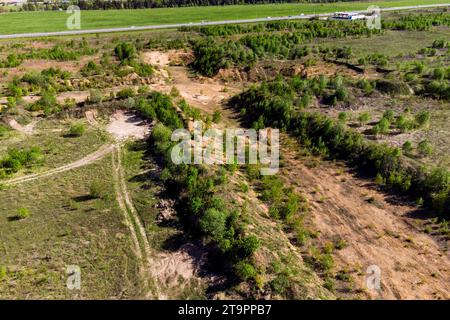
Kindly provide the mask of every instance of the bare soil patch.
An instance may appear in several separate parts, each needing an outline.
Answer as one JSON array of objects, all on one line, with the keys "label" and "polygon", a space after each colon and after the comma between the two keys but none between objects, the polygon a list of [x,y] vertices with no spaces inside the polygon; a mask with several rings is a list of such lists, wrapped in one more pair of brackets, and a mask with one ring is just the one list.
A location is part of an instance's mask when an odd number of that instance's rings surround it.
[{"label": "bare soil patch", "polygon": [[[337,238],[346,240],[347,246],[335,252],[336,270],[348,270],[353,278],[355,286],[369,298],[396,299],[449,299],[450,263],[448,252],[443,252],[434,239],[414,226],[414,221],[409,216],[417,208],[395,201],[374,188],[366,181],[355,177],[342,167],[328,163],[322,163],[315,167],[309,168],[290,148],[282,147],[285,167],[281,171],[281,176],[291,185],[305,194],[311,205],[311,227],[320,232],[320,243],[332,242]],[[376,265],[380,267],[382,274],[381,278],[382,290],[379,292],[367,290],[366,281],[366,268],[371,265]]]},{"label": "bare soil patch", "polygon": [[143,139],[149,134],[150,128],[149,124],[141,118],[135,114],[131,112],[127,112],[122,110],[117,110],[112,117],[111,121],[107,127],[107,131],[115,138],[118,140],[124,140],[128,138]]}]

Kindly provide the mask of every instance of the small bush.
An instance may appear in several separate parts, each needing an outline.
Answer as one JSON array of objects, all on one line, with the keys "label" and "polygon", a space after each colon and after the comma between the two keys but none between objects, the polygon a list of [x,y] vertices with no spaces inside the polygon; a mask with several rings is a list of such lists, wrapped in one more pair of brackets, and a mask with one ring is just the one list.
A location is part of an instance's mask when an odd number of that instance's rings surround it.
[{"label": "small bush", "polygon": [[257,272],[255,268],[251,264],[244,261],[239,261],[234,267],[236,275],[242,280],[245,281],[251,279],[253,279],[257,274]]},{"label": "small bush", "polygon": [[428,140],[422,140],[418,145],[418,149],[419,153],[423,156],[428,156],[432,154],[433,148],[431,144]]},{"label": "small bush", "polygon": [[428,126],[431,118],[430,112],[426,111],[422,111],[415,115],[415,120],[417,124],[419,127],[423,127]]},{"label": "small bush", "polygon": [[79,122],[71,125],[70,130],[69,128],[68,136],[73,137],[78,137],[82,136],[85,132],[86,131],[86,127],[84,123]]},{"label": "small bush", "polygon": [[339,121],[343,122],[344,124],[348,119],[348,113],[346,112],[340,112],[338,116]]},{"label": "small bush", "polygon": [[226,221],[227,217],[225,213],[214,208],[209,208],[211,209],[206,210],[204,214],[200,220],[200,226],[203,232],[216,240],[221,240],[224,236],[226,229]]},{"label": "small bush", "polygon": [[16,218],[20,220],[28,218],[31,214],[28,208],[22,207],[23,208],[19,208],[16,215]]},{"label": "small bush", "polygon": [[413,149],[412,143],[409,141],[407,141],[403,144],[402,149],[404,153],[404,154],[409,155],[412,153]]},{"label": "small bush", "polygon": [[104,198],[107,196],[107,193],[105,184],[100,181],[93,181],[90,186],[89,190],[89,194],[93,199]]},{"label": "small bush", "polygon": [[359,121],[361,125],[364,125],[370,121],[371,117],[369,113],[367,112],[362,113],[358,118],[358,122]]},{"label": "small bush", "polygon": [[116,93],[118,94],[116,95],[118,99],[126,99],[134,96],[135,94],[134,90],[131,88],[127,88],[123,89]]},{"label": "small bush", "polygon": [[98,90],[94,89],[95,90],[90,90],[89,102],[95,104],[102,102],[103,98],[103,97],[102,93]]}]

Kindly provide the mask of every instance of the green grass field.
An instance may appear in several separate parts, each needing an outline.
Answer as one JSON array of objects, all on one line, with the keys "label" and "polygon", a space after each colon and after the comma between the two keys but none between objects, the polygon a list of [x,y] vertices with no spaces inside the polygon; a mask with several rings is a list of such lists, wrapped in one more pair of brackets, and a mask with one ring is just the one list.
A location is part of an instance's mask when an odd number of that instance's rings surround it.
[{"label": "green grass field", "polygon": [[[294,15],[302,13],[308,14],[319,13],[328,13],[337,11],[364,10],[370,5],[377,5],[381,7],[391,7],[448,3],[448,0],[399,0],[395,1],[369,1],[316,4],[271,4],[244,6],[240,5],[174,8],[148,9],[129,10],[85,11],[81,12],[81,29],[93,29],[115,27],[154,25],[207,21],[216,21],[234,19],[246,19]],[[45,12],[23,12],[0,14],[0,34],[10,34],[44,32],[66,31],[66,19],[70,16],[64,12],[52,11]]]},{"label": "green grass field", "polygon": [[[52,299],[73,299],[80,298],[103,299],[126,297],[134,297],[137,293],[137,260],[130,250],[131,244],[128,230],[123,222],[123,217],[114,195],[111,155],[93,164],[58,175],[5,189],[0,192],[0,299],[16,298],[23,299],[43,298]],[[68,290],[66,286],[66,269],[68,265],[78,265],[81,270],[81,290]],[[96,199],[89,198],[90,186],[93,181],[103,182],[105,197]],[[30,212],[30,216],[22,220],[13,219],[19,208],[27,208]]]}]

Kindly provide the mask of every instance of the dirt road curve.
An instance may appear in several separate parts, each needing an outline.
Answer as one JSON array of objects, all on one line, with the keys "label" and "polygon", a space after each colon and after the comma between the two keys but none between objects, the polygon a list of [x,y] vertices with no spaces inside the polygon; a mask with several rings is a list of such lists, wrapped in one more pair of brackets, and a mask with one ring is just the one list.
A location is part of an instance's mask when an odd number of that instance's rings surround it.
[{"label": "dirt road curve", "polygon": [[84,166],[92,163],[102,158],[108,154],[113,150],[115,146],[110,144],[108,144],[101,147],[96,151],[90,154],[83,158],[69,164],[53,169],[49,170],[45,172],[33,174],[4,181],[1,183],[8,185],[15,185],[26,182],[31,181],[67,171]]}]

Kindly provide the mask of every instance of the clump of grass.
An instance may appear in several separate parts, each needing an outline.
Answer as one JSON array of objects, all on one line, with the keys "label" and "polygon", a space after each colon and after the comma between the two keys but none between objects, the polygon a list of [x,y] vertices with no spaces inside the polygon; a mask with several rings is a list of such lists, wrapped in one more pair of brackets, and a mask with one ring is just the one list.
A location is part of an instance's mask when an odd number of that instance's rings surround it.
[{"label": "clump of grass", "polygon": [[18,220],[22,220],[27,218],[31,216],[31,212],[27,208],[24,207],[20,208],[19,208],[16,215],[13,217]]},{"label": "clump of grass", "polygon": [[89,191],[89,195],[94,199],[96,199],[105,198],[108,194],[105,184],[100,181],[96,180],[91,183]]},{"label": "clump of grass", "polygon": [[86,128],[85,124],[81,122],[77,122],[77,123],[72,124],[67,135],[71,137],[79,137],[83,135],[85,133],[86,129]]}]

